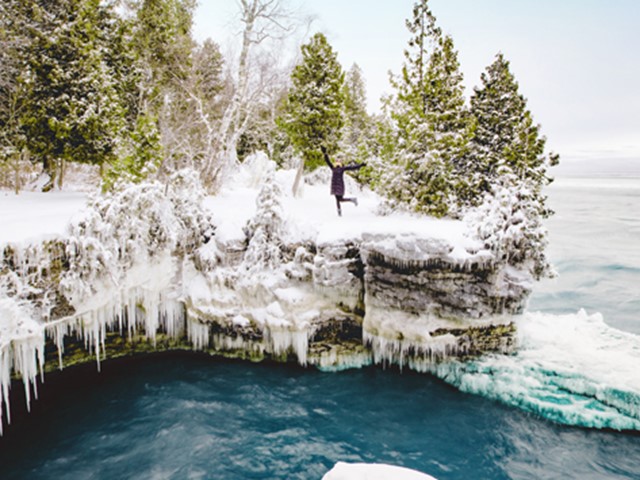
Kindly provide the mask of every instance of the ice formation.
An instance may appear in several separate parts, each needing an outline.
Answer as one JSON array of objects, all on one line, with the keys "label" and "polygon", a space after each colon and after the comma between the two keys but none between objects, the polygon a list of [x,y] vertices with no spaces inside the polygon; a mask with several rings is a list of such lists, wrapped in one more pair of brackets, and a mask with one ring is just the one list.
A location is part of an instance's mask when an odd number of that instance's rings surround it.
[{"label": "ice formation", "polygon": [[584,310],[575,314],[559,315],[527,313],[518,319],[519,348],[516,355],[487,355],[469,362],[450,361],[435,365],[425,365],[421,370],[430,371],[465,392],[479,394],[523,409],[560,423],[588,427],[621,430],[640,430],[640,376],[637,371],[640,360],[640,337],[613,329],[605,324],[600,314],[588,315]]},{"label": "ice formation", "polygon": [[23,378],[27,407],[29,407],[32,387],[37,398],[37,392],[35,379],[39,371],[42,372],[44,360],[44,334],[42,325],[33,319],[28,310],[13,299],[6,297],[0,299],[0,359],[0,435],[2,432],[3,406],[6,406],[7,418],[10,422],[9,399],[9,388],[12,371]]},{"label": "ice formation", "polygon": [[[99,362],[108,355],[114,334],[134,342],[146,337],[150,347],[187,348],[243,358],[292,360],[328,371],[374,364],[395,365],[434,373],[465,391],[482,394],[565,423],[622,429],[640,429],[639,384],[633,382],[629,365],[637,364],[638,339],[608,330],[599,319],[580,314],[563,321],[522,313],[531,287],[531,272],[498,260],[462,221],[417,218],[404,214],[381,218],[375,214],[379,200],[372,194],[359,191],[360,205],[337,217],[326,186],[307,185],[304,197],[296,199],[287,193],[294,172],[277,172],[265,158],[251,158],[230,187],[215,197],[205,197],[193,173],[179,172],[166,185],[155,183],[128,186],[112,194],[91,199],[84,213],[74,219],[66,233],[37,242],[4,243],[0,268],[0,413],[8,413],[9,387],[13,374],[23,378],[28,401],[35,389],[35,377],[57,359],[45,359],[45,340],[57,347],[60,367],[69,358],[64,349],[71,338],[78,338]],[[543,333],[556,331],[561,322],[566,328],[579,321],[582,343],[560,344],[556,337],[545,338]],[[610,338],[610,345],[591,345],[599,354],[592,359],[586,346],[595,338]],[[567,331],[562,338],[576,338],[575,332]]]}]

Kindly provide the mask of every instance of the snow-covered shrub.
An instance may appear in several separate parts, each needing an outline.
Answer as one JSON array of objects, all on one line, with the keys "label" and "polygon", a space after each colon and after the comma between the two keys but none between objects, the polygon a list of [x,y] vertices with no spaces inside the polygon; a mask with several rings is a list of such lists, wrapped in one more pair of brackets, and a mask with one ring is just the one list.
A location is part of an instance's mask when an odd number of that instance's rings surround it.
[{"label": "snow-covered shrub", "polygon": [[245,187],[251,188],[255,188],[262,184],[265,178],[273,174],[276,168],[276,164],[262,151],[257,152],[249,155],[239,167],[235,175],[233,180],[237,183]]},{"label": "snow-covered shrub", "polygon": [[325,184],[329,186],[331,182],[331,171],[329,168],[325,168],[321,167],[316,169],[309,173],[304,176],[304,183],[308,185],[318,185]]},{"label": "snow-covered shrub", "polygon": [[60,282],[63,293],[73,301],[95,292],[98,286],[108,280],[118,287],[121,276],[134,265],[152,261],[157,255],[178,253],[183,254],[192,252],[209,239],[213,232],[209,213],[201,206],[204,193],[195,172],[181,171],[171,176],[166,186],[157,182],[148,182],[124,185],[120,190],[93,197],[84,218],[73,223],[70,228],[67,252],[69,267],[64,273]]},{"label": "snow-covered shrub", "polygon": [[275,268],[281,264],[281,239],[283,227],[283,213],[281,205],[281,191],[272,174],[264,178],[264,184],[256,200],[256,214],[247,224],[244,230],[248,240],[248,246],[244,258],[244,265],[249,270],[257,270]]},{"label": "snow-covered shrub", "polygon": [[179,224],[177,242],[177,246],[189,252],[193,251],[212,237],[214,233],[211,215],[202,205],[206,194],[205,190],[196,171],[189,169],[184,169],[174,173],[169,179],[167,186],[167,196],[173,207],[175,218]]},{"label": "snow-covered shrub", "polygon": [[508,265],[527,271],[536,279],[554,275],[553,270],[546,257],[545,252],[548,242],[546,229],[542,223],[542,207],[539,203],[534,184],[527,180],[520,180],[512,174],[504,174],[499,183],[494,184],[491,191],[485,195],[484,202],[477,207],[469,210],[464,218],[471,228],[471,235],[479,238],[487,249],[493,252],[497,263]]}]

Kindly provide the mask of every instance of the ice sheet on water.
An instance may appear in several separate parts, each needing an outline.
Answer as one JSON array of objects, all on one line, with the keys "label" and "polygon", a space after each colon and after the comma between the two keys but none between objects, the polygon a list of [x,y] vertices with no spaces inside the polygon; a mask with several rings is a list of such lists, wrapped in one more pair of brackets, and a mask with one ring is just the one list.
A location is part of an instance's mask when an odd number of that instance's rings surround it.
[{"label": "ice sheet on water", "polygon": [[517,355],[489,355],[472,362],[447,362],[433,367],[433,371],[441,378],[466,392],[482,395],[523,409],[559,423],[586,427],[622,430],[640,430],[640,376],[637,369],[640,364],[640,336],[619,331],[608,326],[600,314],[589,315],[583,309],[576,314],[558,315],[526,312],[517,322],[520,346]]}]

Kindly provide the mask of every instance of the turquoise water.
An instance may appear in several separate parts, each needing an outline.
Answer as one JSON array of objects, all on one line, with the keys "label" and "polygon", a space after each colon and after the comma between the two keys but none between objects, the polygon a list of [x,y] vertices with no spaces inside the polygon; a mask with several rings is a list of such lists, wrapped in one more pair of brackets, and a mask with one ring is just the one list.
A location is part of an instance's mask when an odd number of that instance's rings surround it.
[{"label": "turquoise water", "polygon": [[90,367],[47,379],[47,393],[31,414],[17,419],[0,446],[1,479],[187,479],[319,479],[338,460],[394,463],[423,471],[442,479],[539,479],[543,478],[636,479],[640,470],[640,436],[558,426],[478,396],[463,394],[436,379],[425,375],[372,368],[335,373],[323,373],[291,366],[226,362],[198,356],[160,356],[141,360],[106,363],[100,376]]},{"label": "turquoise water", "polygon": [[[441,479],[556,479],[640,479],[640,435],[559,425],[545,420],[545,410],[528,409],[521,397],[495,395],[503,404],[480,396],[491,396],[490,390],[477,390],[481,395],[466,394],[434,377],[393,369],[368,368],[337,373],[323,373],[290,365],[231,362],[195,355],[161,355],[132,360],[106,362],[100,375],[89,365],[48,376],[30,415],[20,411],[19,388],[14,389],[13,422],[0,440],[0,479],[180,479],[187,478],[238,479],[319,479],[337,461],[390,463],[420,470]],[[578,309],[602,313],[605,324],[635,335],[640,334],[640,180],[606,180],[560,180],[549,192],[551,205],[558,214],[549,221],[551,236],[550,255],[560,275],[557,279],[540,284],[530,302],[529,310],[551,314],[522,326],[537,341],[544,329],[550,338],[567,333],[559,327],[575,321],[581,335],[575,342],[592,341],[598,346],[600,332],[614,337],[622,350],[635,351],[638,337],[613,333],[596,322],[582,322]],[[534,346],[512,364],[477,362],[490,372],[504,372],[508,386],[532,377],[521,374],[522,367],[540,366],[535,373],[551,381],[554,397],[541,388],[537,395],[552,406],[562,406],[577,394],[561,396],[574,386],[577,377],[601,378],[579,370],[566,386],[556,370],[546,370],[543,355],[554,353]],[[626,360],[613,357],[611,376],[620,375],[615,363]],[[604,407],[585,396],[594,412]]]}]

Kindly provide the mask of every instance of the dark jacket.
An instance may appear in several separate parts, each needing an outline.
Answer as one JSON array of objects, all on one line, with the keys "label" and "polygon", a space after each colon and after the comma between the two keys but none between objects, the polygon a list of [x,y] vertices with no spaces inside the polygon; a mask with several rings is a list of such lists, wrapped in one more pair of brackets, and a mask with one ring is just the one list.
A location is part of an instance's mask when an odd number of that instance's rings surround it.
[{"label": "dark jacket", "polygon": [[325,161],[329,167],[332,171],[331,188],[331,195],[343,196],[345,192],[344,180],[343,176],[345,171],[352,170],[357,170],[363,167],[366,164],[360,164],[345,166],[334,166],[331,162],[327,153],[323,152]]}]

